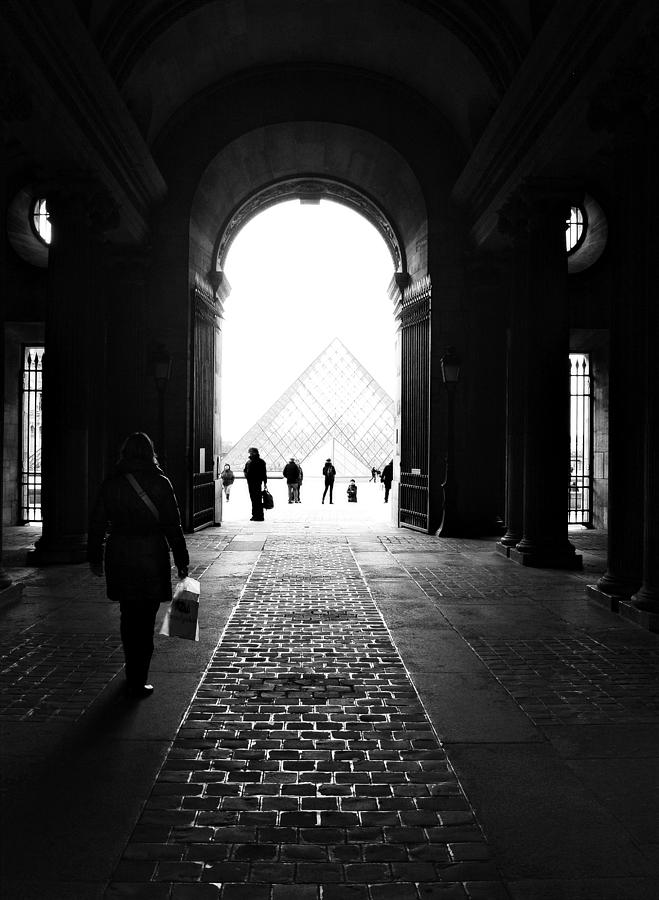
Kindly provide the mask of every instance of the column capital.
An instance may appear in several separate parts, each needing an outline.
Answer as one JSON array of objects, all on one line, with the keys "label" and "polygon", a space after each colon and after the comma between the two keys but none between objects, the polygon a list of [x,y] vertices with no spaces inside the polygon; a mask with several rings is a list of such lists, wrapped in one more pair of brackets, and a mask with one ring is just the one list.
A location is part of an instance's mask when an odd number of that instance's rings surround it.
[{"label": "column capital", "polygon": [[57,228],[85,225],[98,235],[117,228],[121,219],[117,205],[106,189],[94,178],[83,173],[71,173],[59,173],[41,180],[35,186],[36,190],[46,197],[55,235]]},{"label": "column capital", "polygon": [[583,200],[583,186],[575,181],[568,179],[534,177],[525,179],[509,197],[499,211],[499,229],[501,233],[512,238],[515,243],[524,243],[533,233],[550,225],[553,220],[556,225],[564,228],[565,221],[569,218],[571,206],[580,204]]}]

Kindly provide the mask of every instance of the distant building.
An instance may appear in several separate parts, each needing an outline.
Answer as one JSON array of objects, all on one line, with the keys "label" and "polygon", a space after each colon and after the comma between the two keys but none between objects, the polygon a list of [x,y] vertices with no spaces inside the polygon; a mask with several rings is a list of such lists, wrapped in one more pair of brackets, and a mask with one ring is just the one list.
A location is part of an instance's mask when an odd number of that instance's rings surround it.
[{"label": "distant building", "polygon": [[332,457],[339,476],[353,477],[370,474],[371,467],[381,468],[393,456],[394,438],[394,401],[338,338],[334,338],[326,348],[231,449],[231,456],[238,471],[240,462],[246,458],[250,446],[257,446],[270,471],[279,472],[291,457],[299,459],[307,474],[320,473],[324,459]]}]

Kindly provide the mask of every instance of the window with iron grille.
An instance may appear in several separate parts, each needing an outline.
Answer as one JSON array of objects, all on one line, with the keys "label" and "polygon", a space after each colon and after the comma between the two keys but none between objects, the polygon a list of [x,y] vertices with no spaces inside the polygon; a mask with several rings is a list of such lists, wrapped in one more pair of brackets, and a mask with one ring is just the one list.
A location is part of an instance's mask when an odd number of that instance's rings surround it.
[{"label": "window with iron grille", "polygon": [[24,352],[21,391],[21,416],[22,420],[21,441],[21,497],[22,519],[24,523],[42,521],[41,500],[42,477],[41,472],[42,442],[42,376],[44,347],[34,345],[25,347]]},{"label": "window with iron grille", "polygon": [[568,510],[568,524],[592,527],[592,398],[589,354],[573,353],[570,357],[570,476]]}]

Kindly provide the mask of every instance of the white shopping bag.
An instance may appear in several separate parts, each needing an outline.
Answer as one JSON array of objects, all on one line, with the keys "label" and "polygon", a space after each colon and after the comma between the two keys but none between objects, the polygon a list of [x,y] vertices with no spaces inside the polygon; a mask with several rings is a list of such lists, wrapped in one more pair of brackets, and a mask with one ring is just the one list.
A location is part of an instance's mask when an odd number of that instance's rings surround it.
[{"label": "white shopping bag", "polygon": [[199,641],[199,625],[198,620],[200,589],[200,582],[193,578],[187,577],[179,582],[174,589],[172,601],[166,613],[159,633],[168,636],[174,636],[190,640]]}]

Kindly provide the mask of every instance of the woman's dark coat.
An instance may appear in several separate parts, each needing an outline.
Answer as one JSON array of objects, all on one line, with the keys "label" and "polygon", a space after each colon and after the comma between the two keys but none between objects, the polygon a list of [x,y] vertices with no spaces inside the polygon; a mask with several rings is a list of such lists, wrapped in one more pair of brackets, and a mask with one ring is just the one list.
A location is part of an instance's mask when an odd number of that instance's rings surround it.
[{"label": "woman's dark coat", "polygon": [[[108,597],[113,600],[127,600],[134,596],[167,602],[171,601],[171,578],[170,547],[178,569],[189,565],[189,557],[181,525],[179,509],[171,483],[157,465],[139,460],[119,462],[116,473],[105,480],[101,486],[90,520],[88,539],[88,558],[91,563],[102,564],[105,549],[105,569]],[[124,475],[131,472],[159,511],[159,522]]]}]

